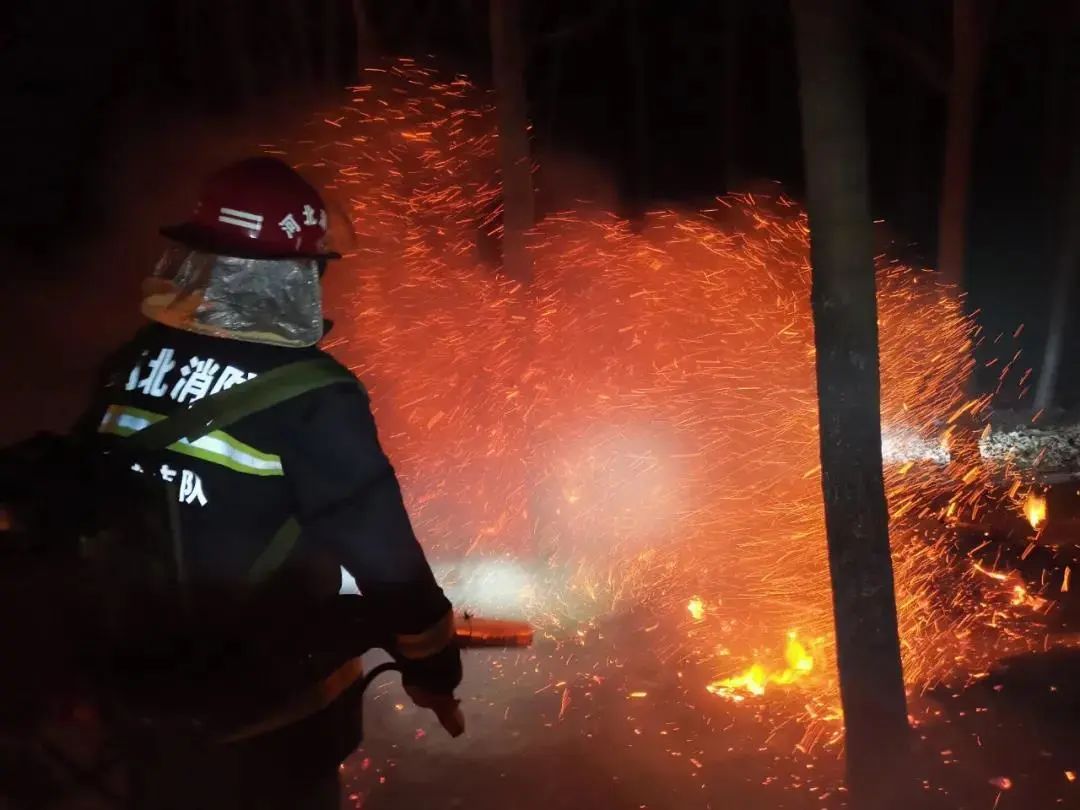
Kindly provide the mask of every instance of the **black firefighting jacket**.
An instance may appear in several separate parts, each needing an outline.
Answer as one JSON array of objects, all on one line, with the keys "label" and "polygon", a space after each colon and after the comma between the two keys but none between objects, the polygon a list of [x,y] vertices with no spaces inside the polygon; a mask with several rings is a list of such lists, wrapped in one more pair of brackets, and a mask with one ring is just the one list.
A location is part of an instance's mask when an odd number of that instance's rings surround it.
[{"label": "black firefighting jacket", "polygon": [[[342,568],[354,578],[370,615],[374,616],[384,632],[395,634],[406,681],[439,693],[451,692],[461,679],[459,655],[452,641],[451,605],[436,582],[410,524],[395,473],[379,443],[366,391],[352,377],[304,394],[247,416],[225,429],[157,451],[145,451],[137,458],[142,473],[159,477],[175,488],[186,572],[196,582],[239,587],[268,542],[291,516],[298,520],[303,530],[282,576],[301,596],[296,603],[331,599],[340,586]],[[177,410],[281,366],[303,360],[329,357],[317,347],[298,349],[206,336],[152,323],[114,356],[84,427],[124,436],[141,430]]]}]

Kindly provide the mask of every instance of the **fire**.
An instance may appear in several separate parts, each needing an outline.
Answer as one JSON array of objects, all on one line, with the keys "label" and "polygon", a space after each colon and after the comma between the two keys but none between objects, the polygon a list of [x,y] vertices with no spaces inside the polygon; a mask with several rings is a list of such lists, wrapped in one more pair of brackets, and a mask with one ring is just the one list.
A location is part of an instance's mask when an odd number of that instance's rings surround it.
[{"label": "fire", "polygon": [[[1027,586],[1015,571],[995,571],[987,568],[977,563],[973,563],[970,570],[999,583],[1003,586],[998,593],[1002,596],[1009,595],[1009,604],[1013,607],[1027,608],[1036,613],[1043,611],[1048,606],[1048,600],[1031,593]],[[1066,579],[1068,575],[1068,569],[1066,569]]]},{"label": "fire", "polygon": [[[507,281],[482,260],[499,228],[498,166],[492,99],[461,77],[446,78],[410,60],[399,60],[355,89],[350,103],[316,118],[300,139],[277,150],[329,186],[348,207],[356,242],[328,281],[329,314],[338,322],[328,349],[364,379],[372,395],[382,440],[398,471],[416,531],[436,561],[512,560],[528,575],[526,610],[551,635],[576,636],[582,623],[641,609],[669,619],[682,635],[663,644],[665,656],[715,672],[718,648],[750,660],[761,636],[795,627],[815,642],[812,655],[797,636],[789,635],[782,667],[756,666],[738,678],[712,684],[709,691],[756,694],[776,685],[799,683],[831,702],[836,693],[830,590],[821,497],[807,216],[783,195],[729,194],[704,211],[654,210],[634,229],[611,213],[584,205],[549,215],[530,234],[535,279],[528,289]],[[1003,577],[985,576],[955,552],[945,523],[977,522],[993,499],[977,440],[957,426],[987,410],[988,399],[970,400],[965,391],[976,330],[958,299],[933,276],[879,257],[877,281],[881,347],[883,449],[905,675],[917,687],[985,669],[987,660],[1027,641],[1023,623],[1036,598]]]},{"label": "fire", "polygon": [[1047,519],[1047,501],[1045,496],[1033,492],[1028,494],[1024,504],[1024,514],[1032,528],[1037,530],[1041,528]]},{"label": "fire", "polygon": [[705,688],[711,693],[738,700],[744,699],[743,692],[752,696],[764,696],[769,685],[788,686],[806,678],[814,670],[814,658],[799,640],[796,631],[789,631],[785,648],[784,656],[786,667],[771,671],[761,664],[756,662],[743,674],[711,683]]},{"label": "fire", "polygon": [[687,609],[694,621],[699,622],[703,619],[705,614],[704,603],[699,597],[694,597],[688,602]]},{"label": "fire", "polygon": [[1013,589],[1013,597],[1010,603],[1014,606],[1022,606],[1029,598],[1026,587],[1022,585],[1015,585]]}]

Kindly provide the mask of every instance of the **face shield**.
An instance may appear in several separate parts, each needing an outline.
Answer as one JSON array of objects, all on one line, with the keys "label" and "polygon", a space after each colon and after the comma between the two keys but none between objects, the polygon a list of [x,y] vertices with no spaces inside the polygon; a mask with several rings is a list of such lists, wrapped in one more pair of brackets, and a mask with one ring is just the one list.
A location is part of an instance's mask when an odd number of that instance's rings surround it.
[{"label": "face shield", "polygon": [[315,345],[324,334],[318,260],[307,258],[270,259],[249,259],[198,252],[178,245],[169,248],[158,263],[152,276],[144,282],[142,311],[148,318],[178,329],[232,339],[294,347]]}]

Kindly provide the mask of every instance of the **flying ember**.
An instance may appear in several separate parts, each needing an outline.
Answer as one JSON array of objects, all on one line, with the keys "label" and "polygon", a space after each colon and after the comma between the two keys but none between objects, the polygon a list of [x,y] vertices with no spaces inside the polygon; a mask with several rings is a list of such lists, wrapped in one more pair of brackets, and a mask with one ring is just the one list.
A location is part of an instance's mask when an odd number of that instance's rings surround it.
[{"label": "flying ember", "polygon": [[[415,526],[442,571],[474,570],[478,561],[514,561],[512,588],[481,578],[485,591],[522,599],[521,609],[555,637],[643,610],[681,635],[659,654],[700,668],[701,688],[720,695],[764,695],[769,687],[808,688],[830,702],[835,695],[830,591],[822,510],[806,216],[783,195],[728,195],[704,211],[653,211],[636,231],[611,213],[580,202],[544,218],[530,235],[536,279],[527,289],[503,279],[483,258],[500,231],[498,180],[491,99],[460,77],[447,80],[407,59],[373,72],[348,105],[314,120],[303,138],[278,150],[336,189],[356,233],[341,272],[328,279],[337,326],[332,351],[364,379],[372,394],[383,440],[400,474]],[[979,415],[987,403],[964,395],[975,328],[955,296],[931,275],[880,257],[878,267],[885,470],[906,678],[917,687],[979,670],[1007,644],[1021,644],[1034,599],[1003,580],[982,575],[950,544],[949,524],[975,520],[992,502],[988,474],[957,438],[960,417]],[[754,661],[761,639],[786,637],[782,667]],[[1022,628],[1005,637],[1003,623]]]},{"label": "flying ember", "polygon": [[1047,519],[1047,502],[1045,497],[1033,492],[1028,495],[1024,504],[1024,512],[1026,517],[1033,529],[1040,529]]}]

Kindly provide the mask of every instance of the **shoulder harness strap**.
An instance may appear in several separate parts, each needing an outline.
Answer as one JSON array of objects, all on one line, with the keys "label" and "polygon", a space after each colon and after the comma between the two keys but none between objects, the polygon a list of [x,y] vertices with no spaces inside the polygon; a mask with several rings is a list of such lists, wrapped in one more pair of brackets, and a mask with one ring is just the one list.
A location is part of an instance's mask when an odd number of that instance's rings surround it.
[{"label": "shoulder harness strap", "polygon": [[128,437],[127,441],[131,446],[146,450],[163,449],[183,438],[195,440],[209,433],[229,426],[246,417],[307,393],[331,385],[348,382],[360,386],[359,381],[348,371],[332,360],[319,358],[286,364],[259,375],[254,379],[205,398]]},{"label": "shoulder harness strap", "polygon": [[[225,428],[246,417],[312,391],[337,384],[350,383],[363,388],[361,383],[348,371],[332,360],[319,358],[291,363],[259,375],[254,379],[203,399],[130,436],[125,440],[132,446],[146,450],[164,449],[181,439],[195,440],[213,431]],[[300,522],[292,515],[278,530],[250,568],[248,574],[249,584],[258,584],[279,568],[291,552],[301,533]]]}]

